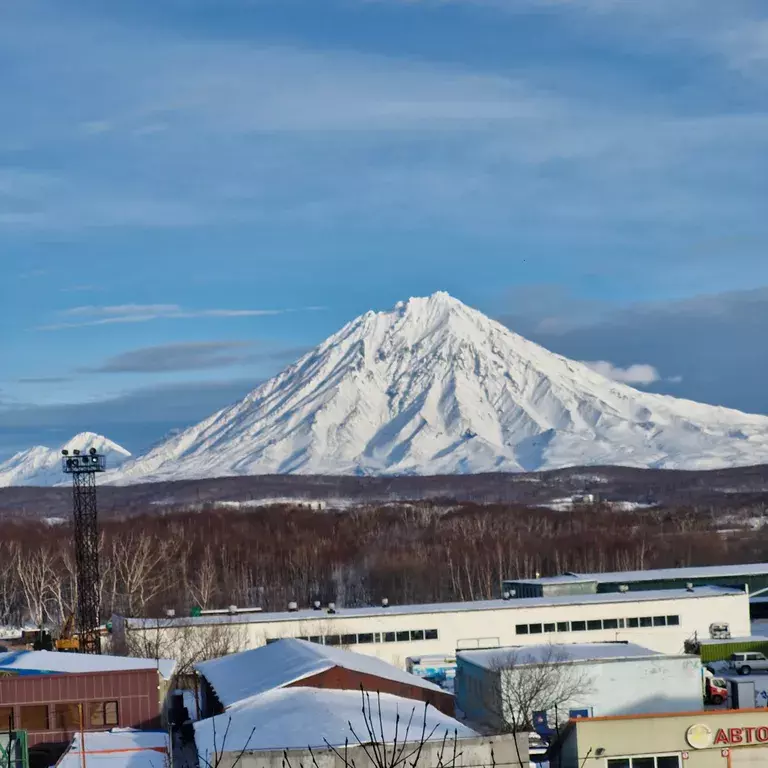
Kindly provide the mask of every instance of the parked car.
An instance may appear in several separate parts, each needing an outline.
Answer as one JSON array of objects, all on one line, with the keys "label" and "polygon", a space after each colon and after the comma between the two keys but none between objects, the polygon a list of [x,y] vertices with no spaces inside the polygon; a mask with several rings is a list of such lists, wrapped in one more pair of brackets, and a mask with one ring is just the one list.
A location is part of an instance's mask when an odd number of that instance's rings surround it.
[{"label": "parked car", "polygon": [[768,671],[768,659],[764,654],[757,652],[738,652],[731,655],[729,661],[730,666],[742,675],[747,675],[754,671]]}]

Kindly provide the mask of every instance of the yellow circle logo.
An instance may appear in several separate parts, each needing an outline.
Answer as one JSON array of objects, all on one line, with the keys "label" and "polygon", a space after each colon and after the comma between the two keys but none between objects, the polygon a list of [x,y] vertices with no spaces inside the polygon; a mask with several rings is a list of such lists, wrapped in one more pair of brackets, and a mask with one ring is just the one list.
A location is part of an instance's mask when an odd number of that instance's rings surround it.
[{"label": "yellow circle logo", "polygon": [[702,724],[695,724],[688,729],[686,733],[686,739],[689,745],[695,749],[703,749],[712,746],[712,731],[709,726]]}]

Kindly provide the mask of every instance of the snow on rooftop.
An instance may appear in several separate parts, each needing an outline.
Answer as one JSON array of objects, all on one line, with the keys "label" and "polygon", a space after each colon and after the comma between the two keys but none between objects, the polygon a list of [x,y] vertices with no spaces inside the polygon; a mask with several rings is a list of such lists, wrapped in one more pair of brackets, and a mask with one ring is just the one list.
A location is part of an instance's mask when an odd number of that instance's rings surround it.
[{"label": "snow on rooftop", "polygon": [[103,732],[87,732],[83,734],[85,746],[85,762],[83,756],[81,733],[76,733],[70,746],[57,764],[57,768],[81,768],[86,763],[91,768],[164,768],[168,765],[169,748],[168,735],[164,732],[140,731],[126,728]]},{"label": "snow on rooftop", "polygon": [[392,615],[417,615],[499,610],[518,610],[529,608],[592,604],[609,604],[613,603],[705,598],[744,595],[743,591],[734,587],[700,586],[691,591],[684,589],[675,589],[572,595],[564,595],[504,600],[499,599],[479,601],[451,602],[430,604],[392,605],[386,608],[379,606],[348,608],[337,607],[334,614],[310,609],[290,612],[260,613],[167,618],[125,618],[131,628],[153,629],[157,627],[166,628],[213,624],[243,624],[285,622],[304,622],[312,620],[321,620],[326,623],[347,618],[378,617]]},{"label": "snow on rooftop", "polygon": [[208,681],[225,707],[229,707],[240,701],[312,676],[334,667],[340,667],[357,672],[440,692],[439,687],[377,658],[342,649],[290,638],[278,640],[265,646],[197,664],[196,668]]},{"label": "snow on rooftop", "polygon": [[7,670],[34,673],[79,673],[157,669],[162,678],[168,680],[172,676],[176,666],[176,661],[168,659],[150,659],[104,655],[97,655],[24,650],[0,653],[0,671]]},{"label": "snow on rooftop", "polygon": [[[195,723],[195,739],[201,762],[210,761],[213,754],[224,752],[275,750],[287,750],[325,747],[327,742],[340,748],[348,739],[352,746],[356,741],[349,724],[363,741],[370,739],[362,711],[362,692],[297,687],[273,690],[240,702],[222,714]],[[381,702],[381,716],[386,743],[393,743],[396,734],[399,743],[405,736],[407,723],[413,712],[413,719],[409,732],[409,740],[419,739],[425,710],[424,703],[387,694],[370,694],[370,712],[378,729],[379,708],[377,702]],[[426,709],[427,735],[435,728],[432,738],[442,740],[447,732],[449,742],[455,731],[460,739],[479,736],[476,732],[432,707]],[[400,722],[395,724],[399,714]]]},{"label": "snow on rooftop", "polygon": [[627,660],[660,656],[659,652],[631,643],[575,643],[571,644],[554,645],[546,644],[522,647],[511,647],[472,651],[462,651],[457,654],[457,659],[463,660],[476,666],[488,669],[497,668],[499,664],[519,666],[532,664],[613,660]]},{"label": "snow on rooftop", "polygon": [[756,563],[752,564],[743,564],[656,569],[594,573],[568,573],[557,576],[528,579],[511,579],[519,583],[538,584],[577,583],[594,581],[598,583],[627,582],[637,582],[659,580],[678,580],[735,576],[768,575],[768,563]]}]

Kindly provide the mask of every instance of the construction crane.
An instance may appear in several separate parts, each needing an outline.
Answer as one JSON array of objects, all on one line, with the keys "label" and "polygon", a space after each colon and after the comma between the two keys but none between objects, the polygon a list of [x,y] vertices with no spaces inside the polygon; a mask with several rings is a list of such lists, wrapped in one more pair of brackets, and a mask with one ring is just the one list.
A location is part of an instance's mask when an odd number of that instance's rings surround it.
[{"label": "construction crane", "polygon": [[106,469],[106,458],[92,447],[87,455],[82,455],[76,448],[70,457],[68,449],[63,450],[62,468],[64,473],[72,476],[73,486],[73,514],[75,553],[77,577],[77,609],[78,651],[82,653],[100,654],[99,618],[100,588],[98,546],[98,529],[95,476]]}]

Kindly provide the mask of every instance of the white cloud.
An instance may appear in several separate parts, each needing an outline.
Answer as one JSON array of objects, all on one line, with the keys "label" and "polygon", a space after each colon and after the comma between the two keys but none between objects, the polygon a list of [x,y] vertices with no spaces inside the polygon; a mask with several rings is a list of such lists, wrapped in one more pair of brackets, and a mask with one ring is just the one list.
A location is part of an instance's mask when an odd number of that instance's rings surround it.
[{"label": "white cloud", "polygon": [[607,361],[585,361],[585,364],[595,371],[608,378],[621,383],[633,385],[647,386],[662,379],[658,371],[654,366],[647,364],[633,364],[625,368],[614,365]]}]

